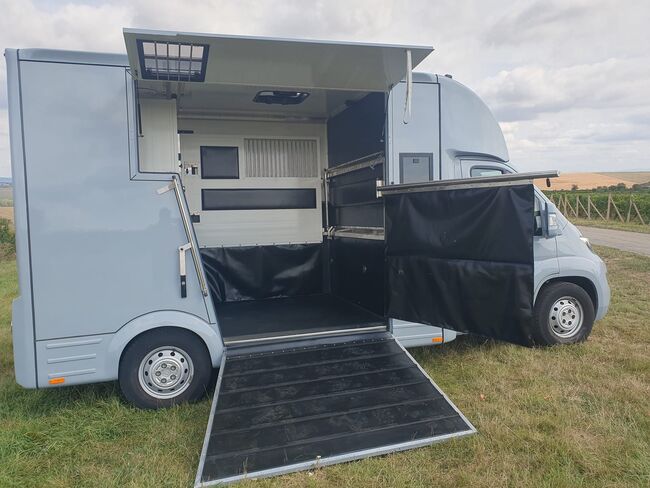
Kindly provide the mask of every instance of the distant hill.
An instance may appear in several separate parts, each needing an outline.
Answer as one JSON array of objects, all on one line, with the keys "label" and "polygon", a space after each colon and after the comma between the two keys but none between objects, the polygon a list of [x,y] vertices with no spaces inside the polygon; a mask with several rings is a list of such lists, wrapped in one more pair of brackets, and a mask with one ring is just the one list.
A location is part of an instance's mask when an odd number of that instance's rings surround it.
[{"label": "distant hill", "polygon": [[[592,189],[603,186],[607,187],[624,184],[629,188],[636,184],[650,184],[650,171],[645,172],[614,172],[592,173],[561,173],[560,177],[551,179],[551,186],[550,190],[571,190],[575,185],[579,189]],[[536,181],[536,184],[541,188],[547,189],[544,181]]]},{"label": "distant hill", "polygon": [[12,185],[12,178],[8,177],[0,177],[0,186],[8,186]]}]

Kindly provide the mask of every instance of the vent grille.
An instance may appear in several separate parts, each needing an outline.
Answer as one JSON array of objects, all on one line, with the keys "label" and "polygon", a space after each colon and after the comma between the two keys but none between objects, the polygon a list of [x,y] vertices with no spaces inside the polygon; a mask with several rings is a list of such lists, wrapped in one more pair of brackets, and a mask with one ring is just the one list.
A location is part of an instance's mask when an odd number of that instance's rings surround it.
[{"label": "vent grille", "polygon": [[269,139],[251,138],[245,140],[245,169],[247,177],[318,177],[318,157],[317,144],[315,140],[295,139]]}]

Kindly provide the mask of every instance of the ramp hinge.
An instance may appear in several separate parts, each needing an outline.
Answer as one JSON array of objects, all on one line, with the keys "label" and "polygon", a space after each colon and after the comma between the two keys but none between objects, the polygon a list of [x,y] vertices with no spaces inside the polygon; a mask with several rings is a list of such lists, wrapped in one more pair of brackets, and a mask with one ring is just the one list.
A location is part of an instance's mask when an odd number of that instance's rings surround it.
[{"label": "ramp hinge", "polygon": [[378,189],[384,186],[384,181],[379,179],[377,180],[376,181],[376,196],[377,198],[381,198],[383,196],[381,190]]}]

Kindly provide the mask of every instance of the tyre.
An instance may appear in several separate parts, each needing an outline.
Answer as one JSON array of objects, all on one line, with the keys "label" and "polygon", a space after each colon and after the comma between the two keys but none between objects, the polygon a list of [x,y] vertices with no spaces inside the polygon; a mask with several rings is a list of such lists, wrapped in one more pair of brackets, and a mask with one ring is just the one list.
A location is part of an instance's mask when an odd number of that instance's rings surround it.
[{"label": "tyre", "polygon": [[207,390],[212,374],[212,366],[209,353],[204,343],[195,335],[182,329],[168,328],[160,328],[145,333],[135,338],[123,352],[119,368],[119,383],[122,392],[127,401],[140,408],[153,409],[164,408],[185,402],[193,402],[203,397]]},{"label": "tyre", "polygon": [[592,329],[595,316],[594,305],[589,295],[582,287],[570,282],[555,282],[543,288],[538,295],[534,310],[534,328],[535,344],[540,345],[567,344],[580,342],[586,340]]}]

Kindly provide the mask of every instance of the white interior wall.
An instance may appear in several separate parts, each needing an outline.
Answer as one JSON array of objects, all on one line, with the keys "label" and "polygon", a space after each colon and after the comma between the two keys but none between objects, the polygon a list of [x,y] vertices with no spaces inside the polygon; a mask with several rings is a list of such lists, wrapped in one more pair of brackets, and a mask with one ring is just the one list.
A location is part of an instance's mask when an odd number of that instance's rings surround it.
[{"label": "white interior wall", "polygon": [[[326,122],[300,122],[243,120],[179,119],[179,130],[194,132],[180,136],[181,161],[184,167],[200,166],[200,146],[237,146],[239,151],[239,179],[202,179],[199,173],[195,175],[183,173],[182,177],[191,213],[200,215],[200,222],[194,224],[200,246],[207,247],[304,243],[322,242],[322,192],[320,175],[327,160]],[[315,141],[318,155],[318,171],[314,177],[252,177],[245,174],[246,138],[305,140]],[[248,188],[252,189],[275,188],[315,188],[317,197],[316,209],[242,210],[201,210],[201,190],[208,188]]]},{"label": "white interior wall", "polygon": [[141,132],[138,139],[139,155],[139,168],[141,172],[178,172],[178,150],[176,100],[172,99],[153,99],[141,98],[139,102],[140,112]]}]

